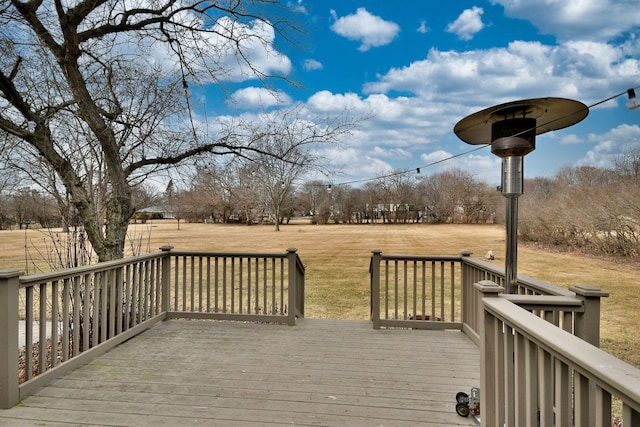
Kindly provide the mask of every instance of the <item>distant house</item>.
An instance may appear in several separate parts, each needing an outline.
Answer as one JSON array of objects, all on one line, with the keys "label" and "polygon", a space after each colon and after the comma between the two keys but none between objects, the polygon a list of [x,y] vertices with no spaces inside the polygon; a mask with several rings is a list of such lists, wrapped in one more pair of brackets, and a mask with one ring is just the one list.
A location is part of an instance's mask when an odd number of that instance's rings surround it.
[{"label": "distant house", "polygon": [[151,219],[175,219],[174,214],[170,210],[165,207],[161,206],[151,206],[139,210],[135,213],[133,218],[136,222],[137,220],[144,221]]}]

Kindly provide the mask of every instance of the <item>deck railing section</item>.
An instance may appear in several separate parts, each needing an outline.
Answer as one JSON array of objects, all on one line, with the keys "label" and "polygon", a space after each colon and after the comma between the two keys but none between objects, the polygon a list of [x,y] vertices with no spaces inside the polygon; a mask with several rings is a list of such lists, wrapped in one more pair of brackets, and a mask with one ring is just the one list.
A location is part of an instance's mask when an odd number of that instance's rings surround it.
[{"label": "deck railing section", "polygon": [[[379,250],[373,250],[370,264],[371,316],[374,328],[387,327],[434,329],[461,329],[479,345],[480,316],[482,309],[481,296],[474,288],[474,284],[485,280],[489,280],[500,285],[504,282],[504,269],[487,262],[471,257],[469,252],[462,252],[460,256],[385,255]],[[600,309],[600,299],[609,295],[593,285],[578,285],[567,290],[526,276],[518,276],[517,294],[504,296],[539,317],[599,347]]]},{"label": "deck railing section", "polygon": [[[568,289],[558,287],[542,281],[519,274],[516,289],[517,293],[504,296],[513,302],[549,322],[583,339],[593,345],[599,348],[600,312],[601,299],[608,297],[608,293],[593,285],[577,285]],[[462,253],[460,260],[462,273],[462,320],[464,324],[463,330],[475,341],[479,341],[479,321],[478,313],[482,311],[481,296],[474,289],[474,284],[486,280],[493,282],[500,286],[504,286],[504,269]]]},{"label": "deck railing section", "polygon": [[622,426],[640,426],[640,370],[621,361],[574,335],[521,308],[507,298],[495,297],[505,289],[487,280],[474,285],[483,296],[481,356],[481,389],[482,425],[491,426],[499,425],[520,426],[582,426],[611,427],[612,423],[612,396],[622,401]]},{"label": "deck railing section", "polygon": [[378,250],[373,250],[370,267],[371,283],[371,316],[374,328],[387,327],[395,327],[425,329],[461,329],[460,312],[460,257],[403,255],[384,255]]},{"label": "deck railing section", "polygon": [[[294,248],[279,254],[252,254],[172,252],[170,246],[162,248],[162,252],[55,272],[26,276],[17,271],[0,271],[0,408],[7,408],[53,379],[85,363],[166,318],[211,318],[278,322],[294,325],[296,317],[304,316],[304,267]],[[24,322],[25,340],[19,344],[19,320]]]},{"label": "deck railing section", "polygon": [[286,253],[230,253],[170,252],[172,271],[172,288],[170,305],[168,313],[168,317],[249,320],[269,321],[295,324],[295,317],[304,317],[304,266],[293,248]]},{"label": "deck railing section", "polygon": [[428,257],[397,255],[385,255],[374,249],[371,260],[371,312],[374,327],[436,328],[440,320],[444,319],[442,329],[458,326],[458,308],[461,318],[462,330],[481,346],[481,391],[482,425],[539,426],[583,426],[610,427],[612,423],[612,396],[621,400],[623,408],[623,425],[640,426],[640,371],[599,349],[600,301],[609,294],[592,285],[580,285],[565,289],[523,276],[518,277],[517,294],[503,294],[504,270],[464,253],[459,257]]},{"label": "deck railing section", "polygon": [[[4,272],[0,278],[0,310],[3,314],[0,320],[0,368],[5,376],[0,383],[0,404],[4,405],[41,387],[47,380],[47,373],[56,370],[62,373],[74,368],[105,351],[104,343],[111,341],[117,344],[158,320],[161,310],[160,264],[162,259],[158,253],[55,272],[20,277],[18,272]],[[19,319],[22,319],[24,334],[23,342],[18,341]]]}]

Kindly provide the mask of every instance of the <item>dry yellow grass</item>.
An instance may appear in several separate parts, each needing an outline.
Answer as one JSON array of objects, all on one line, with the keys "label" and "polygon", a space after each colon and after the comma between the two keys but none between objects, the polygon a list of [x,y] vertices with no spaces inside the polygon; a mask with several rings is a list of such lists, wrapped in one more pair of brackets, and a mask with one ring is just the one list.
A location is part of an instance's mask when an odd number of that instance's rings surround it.
[{"label": "dry yellow grass", "polygon": [[[284,225],[279,233],[271,226],[216,225],[206,224],[181,224],[179,231],[175,222],[159,222],[131,225],[132,245],[141,247],[143,252],[157,250],[161,245],[169,244],[180,250],[230,251],[237,252],[283,252],[288,248],[294,247],[307,267],[306,284],[306,316],[317,318],[368,319],[369,301],[369,261],[372,249],[379,249],[388,254],[454,255],[467,248],[481,258],[490,249],[496,256],[496,264],[502,266],[504,262],[505,244],[503,227],[494,226],[458,225],[312,225],[304,223]],[[603,301],[601,337],[603,349],[640,368],[640,337],[636,332],[635,312],[640,302],[640,267],[636,264],[585,257],[576,254],[558,253],[521,245],[518,256],[518,272],[563,287],[586,283],[598,286],[612,295]],[[48,236],[36,230],[23,231],[0,231],[0,268],[25,269],[25,244],[29,249],[32,260],[37,256],[43,256]]]}]

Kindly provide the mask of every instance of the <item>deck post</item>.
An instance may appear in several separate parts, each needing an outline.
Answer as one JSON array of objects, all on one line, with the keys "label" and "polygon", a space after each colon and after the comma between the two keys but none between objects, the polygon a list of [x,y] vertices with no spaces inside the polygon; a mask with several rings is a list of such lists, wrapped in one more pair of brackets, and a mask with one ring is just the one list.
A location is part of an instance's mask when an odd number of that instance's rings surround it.
[{"label": "deck post", "polygon": [[371,316],[373,323],[373,329],[380,329],[380,268],[381,256],[382,250],[376,249],[372,250],[371,267],[370,291],[371,293]]},{"label": "deck post", "polygon": [[169,312],[170,304],[170,296],[171,274],[171,256],[170,252],[174,247],[169,245],[165,245],[160,248],[161,251],[166,252],[162,260],[162,305],[161,309],[163,313]]},{"label": "deck post", "polygon": [[465,249],[460,252],[461,260],[461,317],[463,324],[474,324],[470,320],[471,314],[473,311],[470,305],[472,300],[471,293],[473,290],[473,284],[471,283],[471,276],[464,258],[469,258],[472,256],[473,252],[467,249]]},{"label": "deck post", "polygon": [[485,311],[483,301],[484,297],[496,297],[506,289],[492,281],[484,280],[474,283],[474,287],[480,295],[478,302],[480,306],[477,310],[479,332],[480,338],[480,395],[482,412],[481,421],[483,426],[493,426],[502,425],[499,420],[504,419],[499,410],[504,410],[504,400],[499,396],[502,386],[500,378],[504,368],[500,366],[498,354],[502,350],[497,347],[497,335],[502,331],[497,329],[498,325],[493,315]]},{"label": "deck post", "polygon": [[0,409],[8,409],[15,405],[19,402],[18,352],[18,346],[19,312],[18,308],[19,280],[20,272],[16,270],[0,270]]},{"label": "deck post", "polygon": [[296,315],[297,305],[296,301],[297,293],[297,265],[296,267],[297,259],[297,248],[287,248],[288,268],[288,313],[288,326],[294,326],[296,322]]},{"label": "deck post", "polygon": [[583,284],[569,288],[570,291],[575,292],[577,296],[583,300],[584,307],[584,311],[576,314],[574,334],[580,338],[594,346],[599,348],[600,334],[600,316],[601,298],[609,296],[609,293],[602,291],[599,287],[587,284]]}]

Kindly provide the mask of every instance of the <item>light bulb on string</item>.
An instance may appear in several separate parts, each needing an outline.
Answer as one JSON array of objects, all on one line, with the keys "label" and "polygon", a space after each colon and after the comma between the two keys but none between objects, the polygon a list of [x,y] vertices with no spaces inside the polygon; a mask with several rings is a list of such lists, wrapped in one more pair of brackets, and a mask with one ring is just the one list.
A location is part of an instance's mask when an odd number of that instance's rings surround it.
[{"label": "light bulb on string", "polygon": [[192,93],[187,82],[185,78],[183,78],[182,82],[185,98],[189,99],[190,98],[192,97]]},{"label": "light bulb on string", "polygon": [[637,98],[635,91],[632,87],[626,91],[628,92],[627,93],[628,99],[625,105],[628,109],[633,110],[640,108],[640,99]]}]

